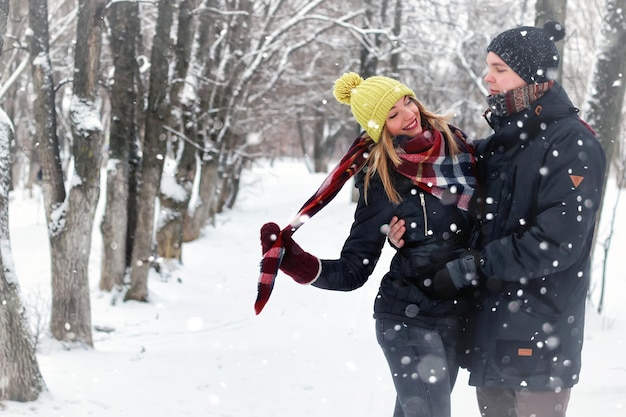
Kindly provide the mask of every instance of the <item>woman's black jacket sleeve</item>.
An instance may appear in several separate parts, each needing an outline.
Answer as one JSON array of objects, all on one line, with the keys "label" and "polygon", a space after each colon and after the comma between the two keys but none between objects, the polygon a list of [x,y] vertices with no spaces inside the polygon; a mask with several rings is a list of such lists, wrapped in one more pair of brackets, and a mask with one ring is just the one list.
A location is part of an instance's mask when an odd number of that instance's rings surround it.
[{"label": "woman's black jacket sleeve", "polygon": [[[321,261],[322,266],[319,278],[312,284],[316,287],[330,290],[349,291],[362,287],[373,271],[378,261],[387,236],[385,230],[394,213],[394,205],[387,198],[381,182],[376,180],[372,181],[368,189],[367,202],[365,200],[363,184],[364,174],[360,173],[355,178],[355,185],[359,190],[359,200],[354,214],[354,218],[349,235],[344,244],[339,259]],[[335,232],[329,231],[331,235]]]}]

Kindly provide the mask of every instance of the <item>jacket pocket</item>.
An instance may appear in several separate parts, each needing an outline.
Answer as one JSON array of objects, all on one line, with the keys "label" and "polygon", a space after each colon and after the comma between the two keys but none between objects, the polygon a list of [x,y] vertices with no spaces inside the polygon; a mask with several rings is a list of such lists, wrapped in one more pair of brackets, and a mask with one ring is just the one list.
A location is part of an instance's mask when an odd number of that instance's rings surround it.
[{"label": "jacket pocket", "polygon": [[[523,298],[515,297],[508,297],[507,302],[510,311],[518,311],[522,313],[517,320],[520,320],[527,324],[530,322],[536,323],[537,328],[541,328],[542,323],[553,324],[558,321],[562,313],[553,303],[549,298],[536,294],[537,290],[528,290],[523,293]],[[516,287],[511,293],[516,293],[521,289]]]},{"label": "jacket pocket", "polygon": [[546,351],[546,348],[533,341],[511,340],[496,340],[496,364],[499,368],[501,373],[508,377],[529,377],[533,375],[549,375],[551,368],[551,357],[556,353],[554,350]]}]

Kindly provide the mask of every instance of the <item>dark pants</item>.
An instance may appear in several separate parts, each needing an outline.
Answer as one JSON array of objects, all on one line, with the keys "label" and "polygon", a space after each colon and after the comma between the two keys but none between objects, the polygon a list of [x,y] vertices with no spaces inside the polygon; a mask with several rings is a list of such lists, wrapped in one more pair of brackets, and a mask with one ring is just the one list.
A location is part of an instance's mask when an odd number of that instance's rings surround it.
[{"label": "dark pants", "polygon": [[551,391],[547,392],[533,392],[526,390],[520,390],[493,388],[477,387],[477,398],[481,416],[486,417],[566,417],[566,411],[570,396],[571,389],[563,389],[558,392]]},{"label": "dark pants", "polygon": [[396,403],[393,417],[447,417],[451,416],[450,395],[458,373],[455,350],[458,336],[456,321],[442,319],[431,329],[387,319],[376,319],[378,341],[386,357],[396,390]]}]

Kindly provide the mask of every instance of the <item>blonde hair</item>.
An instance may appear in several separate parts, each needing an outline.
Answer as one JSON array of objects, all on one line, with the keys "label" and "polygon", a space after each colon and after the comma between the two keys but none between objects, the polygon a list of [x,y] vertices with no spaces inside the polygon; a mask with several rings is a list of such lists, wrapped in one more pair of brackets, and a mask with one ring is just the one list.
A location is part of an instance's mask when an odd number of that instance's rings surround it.
[{"label": "blonde hair", "polygon": [[[396,204],[400,203],[401,198],[393,183],[391,171],[401,164],[402,160],[394,144],[394,139],[389,133],[385,125],[382,130],[380,139],[377,143],[373,145],[369,152],[364,182],[364,189],[365,201],[367,201],[367,196],[368,190],[372,176],[377,173],[380,178],[387,196],[390,201]],[[449,127],[448,122],[452,116],[446,115],[439,115],[431,111],[427,110],[421,102],[415,98],[411,97],[417,106],[420,112],[422,125],[426,129],[430,128],[441,132],[452,156],[459,154],[459,148]]]}]

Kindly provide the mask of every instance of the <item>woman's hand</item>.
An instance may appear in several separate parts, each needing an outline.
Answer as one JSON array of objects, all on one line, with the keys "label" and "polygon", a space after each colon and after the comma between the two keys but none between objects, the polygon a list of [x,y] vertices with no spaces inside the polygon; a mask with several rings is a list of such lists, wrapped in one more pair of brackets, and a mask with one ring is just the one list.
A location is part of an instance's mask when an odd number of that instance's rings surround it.
[{"label": "woman's hand", "polygon": [[396,216],[393,216],[389,224],[388,238],[391,244],[395,247],[399,249],[403,247],[405,242],[402,237],[406,231],[405,223],[404,219],[400,219]]},{"label": "woman's hand", "polygon": [[[282,234],[282,240],[284,251],[280,256],[275,257],[274,262],[279,262],[280,268],[284,273],[290,276],[297,282],[301,284],[311,284],[318,278],[321,272],[321,261],[316,257],[305,251],[295,242],[290,234]],[[260,231],[260,237],[263,254],[272,248],[274,244],[281,232],[280,227],[275,223],[270,222],[263,225]]]}]

